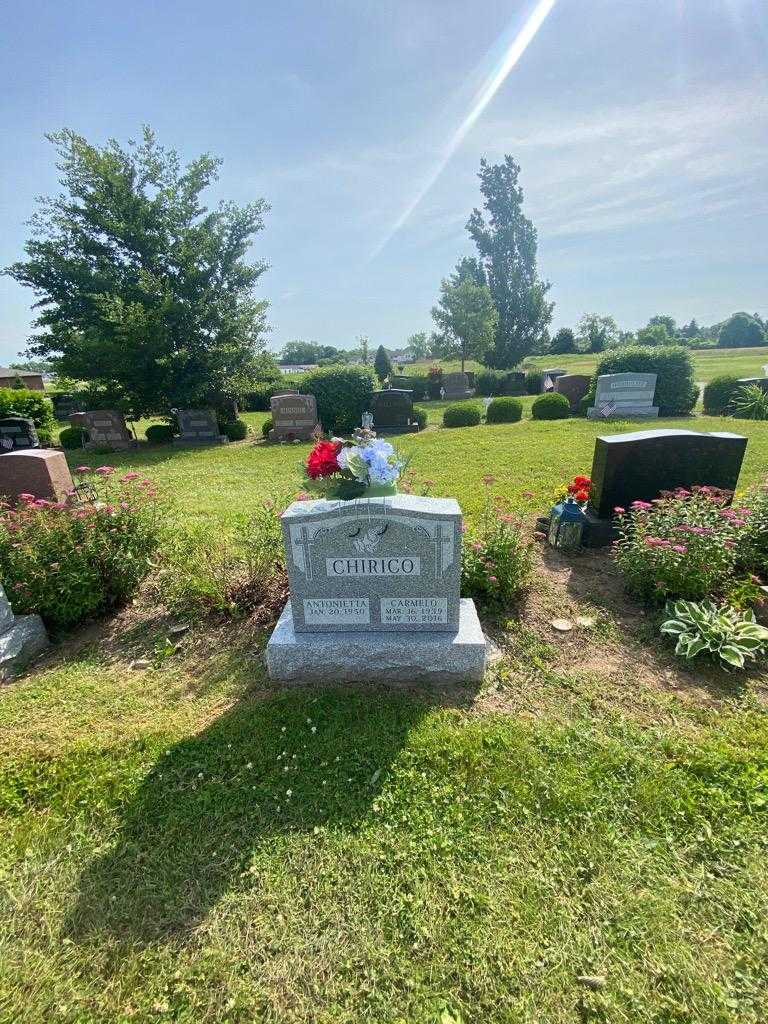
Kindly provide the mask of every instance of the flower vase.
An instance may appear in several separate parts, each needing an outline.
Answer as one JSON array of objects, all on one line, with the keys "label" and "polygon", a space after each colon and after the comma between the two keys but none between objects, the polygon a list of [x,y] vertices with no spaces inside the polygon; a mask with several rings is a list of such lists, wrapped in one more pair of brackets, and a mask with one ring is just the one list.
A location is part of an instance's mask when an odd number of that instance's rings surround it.
[{"label": "flower vase", "polygon": [[384,497],[397,495],[397,487],[395,483],[387,484],[379,484],[373,483],[368,485],[361,496],[363,498]]}]

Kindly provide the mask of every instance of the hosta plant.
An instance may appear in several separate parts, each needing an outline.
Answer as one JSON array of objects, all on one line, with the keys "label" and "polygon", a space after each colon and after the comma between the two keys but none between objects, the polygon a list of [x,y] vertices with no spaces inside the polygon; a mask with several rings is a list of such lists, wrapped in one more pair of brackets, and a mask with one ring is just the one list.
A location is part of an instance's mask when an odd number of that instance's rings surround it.
[{"label": "hosta plant", "polygon": [[752,611],[739,611],[727,605],[718,606],[709,601],[697,602],[681,600],[666,605],[666,617],[661,627],[661,633],[677,636],[676,654],[689,659],[701,654],[706,654],[735,668],[743,668],[747,659],[752,659],[768,650],[768,628],[758,624]]}]

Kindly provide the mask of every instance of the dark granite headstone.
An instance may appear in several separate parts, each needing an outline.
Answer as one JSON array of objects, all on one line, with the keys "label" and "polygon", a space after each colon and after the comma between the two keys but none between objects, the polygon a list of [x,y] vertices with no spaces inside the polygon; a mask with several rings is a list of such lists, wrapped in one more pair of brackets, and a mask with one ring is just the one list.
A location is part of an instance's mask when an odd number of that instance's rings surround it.
[{"label": "dark granite headstone", "polygon": [[707,433],[678,429],[642,431],[601,436],[596,439],[592,469],[592,496],[589,509],[600,519],[611,518],[615,506],[627,507],[635,500],[653,501],[664,490],[703,484],[734,491],[737,483],[748,438],[732,433]]},{"label": "dark granite headstone", "polygon": [[215,411],[207,408],[201,409],[180,409],[175,412],[181,436],[174,438],[174,444],[191,445],[206,445],[223,443],[226,438],[220,432]]},{"label": "dark granite headstone", "polygon": [[472,396],[474,392],[469,383],[469,380],[466,373],[457,372],[453,373],[443,374],[442,380],[442,384],[445,394],[445,399],[461,399]]},{"label": "dark granite headstone", "polygon": [[33,420],[20,416],[8,416],[0,420],[0,451],[7,452],[17,450],[40,448],[40,443]]},{"label": "dark granite headstone", "polygon": [[526,385],[525,387],[526,376],[525,372],[514,371],[507,373],[502,388],[502,395],[507,396],[520,396],[526,394]]},{"label": "dark granite headstone", "polygon": [[555,383],[554,392],[562,394],[568,399],[572,412],[578,411],[581,399],[586,395],[591,379],[588,375],[570,374],[557,376]]},{"label": "dark granite headstone", "polygon": [[391,389],[400,390],[405,390],[407,391],[411,389],[412,379],[407,375],[391,375],[389,379]]},{"label": "dark granite headstone", "polygon": [[398,433],[407,432],[418,429],[418,425],[413,424],[413,412],[412,391],[390,389],[376,392],[371,396],[371,410],[374,420],[374,429],[379,433]]},{"label": "dark granite headstone", "polygon": [[742,386],[755,385],[761,388],[763,392],[768,393],[768,377],[755,377],[751,378],[738,379],[738,384]]},{"label": "dark granite headstone", "polygon": [[84,410],[84,402],[76,395],[57,394],[52,397],[54,410],[54,414],[57,420],[62,421],[66,420],[70,415]]}]

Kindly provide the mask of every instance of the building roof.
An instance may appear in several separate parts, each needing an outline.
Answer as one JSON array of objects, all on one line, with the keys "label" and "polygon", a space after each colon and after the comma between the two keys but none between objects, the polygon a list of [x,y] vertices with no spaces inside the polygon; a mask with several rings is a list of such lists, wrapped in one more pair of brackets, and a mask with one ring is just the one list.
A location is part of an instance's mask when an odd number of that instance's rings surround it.
[{"label": "building roof", "polygon": [[0,378],[32,376],[42,377],[42,374],[36,371],[24,370],[0,367]]}]

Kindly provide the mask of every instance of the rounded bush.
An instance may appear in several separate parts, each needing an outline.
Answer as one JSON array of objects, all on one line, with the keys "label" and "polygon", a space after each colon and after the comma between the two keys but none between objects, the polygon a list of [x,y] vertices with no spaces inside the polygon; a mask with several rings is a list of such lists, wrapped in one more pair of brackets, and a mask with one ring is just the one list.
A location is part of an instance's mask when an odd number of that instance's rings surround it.
[{"label": "rounded bush", "polygon": [[274,427],[272,416],[266,418],[261,427],[262,435],[267,440],[270,431]]},{"label": "rounded bush", "polygon": [[221,424],[221,432],[231,441],[240,441],[246,438],[248,433],[248,427],[245,421],[239,419],[235,419]]},{"label": "rounded bush", "polygon": [[71,426],[61,430],[59,437],[59,442],[62,448],[66,450],[73,450],[82,448],[84,443],[86,433],[81,427]]},{"label": "rounded bush", "polygon": [[420,430],[423,430],[427,424],[427,414],[425,410],[414,408],[411,419],[418,424]]},{"label": "rounded bush", "polygon": [[446,427],[462,427],[479,425],[481,421],[481,411],[477,404],[470,402],[466,402],[453,405],[445,409],[443,416],[443,425]]},{"label": "rounded bush", "polygon": [[168,444],[172,443],[174,435],[174,430],[172,426],[168,424],[155,424],[146,428],[145,433],[147,441],[151,444]]},{"label": "rounded bush", "polygon": [[657,373],[657,380],[654,404],[659,407],[661,416],[688,415],[694,408],[698,399],[698,391],[694,379],[694,370],[690,351],[682,346],[670,346],[655,348],[644,346],[627,346],[604,353],[598,363],[588,394],[588,407],[594,406],[597,376],[624,372]]},{"label": "rounded bush", "polygon": [[531,370],[526,373],[525,382],[525,389],[527,394],[540,394],[542,387],[542,375],[540,371],[536,370]]},{"label": "rounded bush", "polygon": [[325,431],[342,434],[350,432],[360,425],[363,412],[369,408],[370,398],[374,389],[374,381],[372,373],[369,368],[356,366],[331,366],[308,373],[300,386],[301,393],[315,395],[319,419]]},{"label": "rounded bush", "polygon": [[567,398],[562,394],[554,392],[539,395],[534,401],[532,407],[532,418],[536,420],[554,420],[568,418],[570,415],[570,405]]},{"label": "rounded bush", "polygon": [[271,380],[258,383],[243,396],[242,406],[245,411],[270,411],[270,397],[291,388],[298,388],[303,376],[294,376],[282,375],[279,380]]},{"label": "rounded bush", "polygon": [[500,397],[492,399],[488,407],[486,413],[486,423],[512,423],[520,421],[522,417],[523,407],[519,399],[512,397]]},{"label": "rounded bush", "polygon": [[760,323],[751,315],[741,312],[733,314],[722,326],[718,336],[718,347],[730,348],[759,346],[766,344],[766,335]]},{"label": "rounded bush", "polygon": [[733,411],[732,401],[742,386],[737,377],[730,375],[722,375],[714,378],[706,384],[703,394],[703,402],[704,412],[709,415],[727,415]]}]

